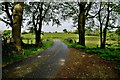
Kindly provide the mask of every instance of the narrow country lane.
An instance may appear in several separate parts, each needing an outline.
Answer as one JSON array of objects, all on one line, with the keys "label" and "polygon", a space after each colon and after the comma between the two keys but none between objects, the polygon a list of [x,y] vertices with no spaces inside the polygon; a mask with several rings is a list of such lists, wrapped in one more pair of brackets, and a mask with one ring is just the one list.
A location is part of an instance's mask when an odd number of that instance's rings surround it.
[{"label": "narrow country lane", "polygon": [[54,78],[58,71],[63,67],[69,53],[69,49],[68,49],[67,45],[63,44],[65,43],[60,42],[60,40],[56,39],[54,41],[54,45],[46,50],[41,52],[38,54],[28,58],[16,63],[10,65],[3,68],[2,73],[3,79],[6,78]]},{"label": "narrow country lane", "polygon": [[54,41],[54,45],[51,47],[39,53],[38,54],[23,60],[5,67],[3,69],[2,76],[3,74],[3,79],[8,78],[14,78],[31,79],[36,79],[40,80],[40,78],[45,78],[58,80],[62,78],[75,78],[84,79],[86,78],[91,79],[93,78],[98,79],[96,78],[105,79],[114,78],[118,80],[120,79],[120,75],[116,73],[115,69],[113,68],[117,65],[120,65],[120,62],[112,61],[108,61],[103,59],[96,55],[90,54],[87,53],[87,54],[82,51],[70,47],[70,48],[58,39],[55,39]]}]

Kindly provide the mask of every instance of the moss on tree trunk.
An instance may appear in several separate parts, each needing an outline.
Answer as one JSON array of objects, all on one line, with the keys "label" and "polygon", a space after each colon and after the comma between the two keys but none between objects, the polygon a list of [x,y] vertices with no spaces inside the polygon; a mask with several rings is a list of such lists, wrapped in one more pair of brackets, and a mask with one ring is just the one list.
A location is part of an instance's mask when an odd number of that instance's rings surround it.
[{"label": "moss on tree trunk", "polygon": [[13,32],[12,33],[13,41],[19,53],[23,53],[22,47],[21,44],[21,28],[22,20],[23,10],[24,2],[20,2],[16,4],[13,9],[13,27],[12,28]]}]

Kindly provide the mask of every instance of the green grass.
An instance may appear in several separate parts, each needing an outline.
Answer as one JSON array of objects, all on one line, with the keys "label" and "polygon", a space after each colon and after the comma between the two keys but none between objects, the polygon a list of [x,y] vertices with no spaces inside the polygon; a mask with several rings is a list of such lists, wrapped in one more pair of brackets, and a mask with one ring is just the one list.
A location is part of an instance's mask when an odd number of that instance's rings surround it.
[{"label": "green grass", "polygon": [[38,52],[47,48],[48,48],[53,45],[53,41],[44,41],[43,44],[43,46],[39,48],[35,47],[30,47],[24,48],[24,52],[26,53],[26,56],[29,56],[33,54],[38,53]]},{"label": "green grass", "polygon": [[92,48],[97,48],[95,47],[100,46],[99,36],[86,36],[85,39],[86,37],[86,41],[85,42],[87,47]]},{"label": "green grass", "polygon": [[[55,38],[59,39],[63,39],[61,40],[68,39],[69,38],[70,40],[70,38],[76,40],[78,43],[78,36],[79,38],[78,34],[74,34],[68,33],[70,34],[64,33],[44,33],[44,35],[42,35],[42,38],[43,40],[48,39],[57,39]],[[87,47],[92,48],[96,48],[97,46],[100,47],[100,45],[99,36],[85,36],[85,42]],[[112,44],[112,46],[107,46],[106,44],[106,47],[111,48],[120,48],[120,47],[116,46],[117,45],[118,45],[116,40],[115,41],[113,40],[109,40],[111,39],[107,40],[107,44]],[[27,34],[23,34],[22,37],[27,38],[35,38],[35,35],[31,33]],[[26,43],[28,43],[28,40],[24,40],[23,38],[23,42]],[[35,43],[35,41],[36,40],[32,39],[32,43]],[[29,40],[29,43],[31,43],[31,40]],[[114,37],[116,38],[116,36]],[[107,38],[109,38],[108,36]]]},{"label": "green grass", "polygon": [[53,45],[54,42],[52,41],[44,41],[43,44],[43,46],[39,48],[38,47],[30,46],[23,48],[23,49],[25,53],[25,55],[21,55],[17,54],[18,55],[12,55],[8,57],[7,55],[7,57],[3,57],[2,65],[3,64],[7,64],[15,61],[18,60],[25,58],[39,52],[43,50],[48,48]]},{"label": "green grass", "polygon": [[2,58],[2,62],[3,66],[4,64],[8,64],[15,61],[20,59],[25,58],[25,56],[19,55],[12,55],[14,56],[4,57]]},{"label": "green grass", "polygon": [[63,39],[70,38],[77,39],[78,37],[78,35],[77,34],[73,34],[61,33],[46,33],[43,35],[43,39],[50,38],[56,39],[54,38]]},{"label": "green grass", "polygon": [[26,38],[35,38],[35,35],[33,33],[29,33],[27,34],[22,34],[21,37]]},{"label": "green grass", "polygon": [[109,60],[111,60],[120,61],[120,51],[115,51],[117,50],[110,51],[109,49],[105,49],[93,48],[85,47],[75,43],[70,43],[65,41],[63,42],[69,46],[79,49],[87,53],[94,54],[98,55],[99,56],[104,59]]}]

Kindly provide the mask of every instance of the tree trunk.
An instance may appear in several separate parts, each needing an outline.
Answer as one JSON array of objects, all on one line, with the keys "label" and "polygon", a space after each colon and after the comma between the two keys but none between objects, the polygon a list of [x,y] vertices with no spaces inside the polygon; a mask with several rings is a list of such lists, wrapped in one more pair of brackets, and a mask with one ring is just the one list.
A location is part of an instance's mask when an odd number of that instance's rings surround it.
[{"label": "tree trunk", "polygon": [[80,12],[78,18],[78,25],[79,39],[79,44],[83,46],[85,46],[85,22],[86,18],[85,13],[85,7],[86,3],[85,2],[81,2],[79,5],[79,8]]},{"label": "tree trunk", "polygon": [[23,10],[24,2],[20,2],[16,4],[13,9],[13,22],[12,33],[13,41],[19,53],[23,53],[21,43],[21,28],[22,20]]},{"label": "tree trunk", "polygon": [[103,32],[103,40],[101,48],[104,49],[105,49],[106,40],[106,36],[107,32],[106,34],[107,30],[106,27]]},{"label": "tree trunk", "polygon": [[41,36],[42,24],[42,17],[39,24],[39,28],[40,36],[40,43],[42,46],[42,40]]},{"label": "tree trunk", "polygon": [[36,45],[38,46],[40,43],[40,35],[38,31],[36,33]]},{"label": "tree trunk", "polygon": [[109,3],[108,1],[108,6],[107,11],[108,15],[107,13],[107,18],[105,27],[103,31],[103,40],[101,48],[104,49],[105,49],[106,39],[107,32],[107,28],[109,23],[109,19],[110,13],[109,7]]},{"label": "tree trunk", "polygon": [[100,14],[101,10],[102,2],[100,4],[100,9],[98,13],[98,15],[100,26],[100,47],[101,49],[105,48],[105,44],[103,42],[103,29],[102,31],[103,27],[102,28],[103,24],[101,18],[101,12]]},{"label": "tree trunk", "polygon": [[41,35],[42,23],[42,19],[39,24],[39,28],[36,32],[36,45],[40,46],[41,45],[42,45]]},{"label": "tree trunk", "polygon": [[104,47],[103,46],[102,41],[102,34],[103,36],[102,31],[102,26],[100,26],[100,48]]},{"label": "tree trunk", "polygon": [[[99,11],[99,15],[98,13],[99,17],[100,27],[100,48],[104,47],[103,46],[103,42],[102,37],[103,36],[102,29],[101,16]],[[100,8],[101,8],[101,7],[100,6]]]}]

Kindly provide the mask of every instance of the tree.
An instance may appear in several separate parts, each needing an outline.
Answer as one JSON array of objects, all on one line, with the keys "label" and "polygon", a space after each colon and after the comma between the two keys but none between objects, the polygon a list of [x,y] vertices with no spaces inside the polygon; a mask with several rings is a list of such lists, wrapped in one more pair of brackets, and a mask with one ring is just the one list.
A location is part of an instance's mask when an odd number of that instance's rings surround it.
[{"label": "tree", "polygon": [[79,44],[83,46],[85,46],[85,27],[86,19],[88,15],[88,13],[91,7],[92,3],[90,2],[88,5],[87,2],[78,2],[79,10],[80,12],[78,16],[78,25],[79,39]]},{"label": "tree", "polygon": [[68,32],[67,29],[63,29],[63,32],[66,33]]},{"label": "tree", "polygon": [[92,4],[92,2],[65,2],[63,5],[62,3],[63,7],[62,6],[60,11],[62,12],[63,20],[67,20],[68,18],[72,18],[73,19],[73,23],[76,27],[77,26],[79,37],[79,42],[78,43],[83,46],[85,46],[85,26],[87,17]]},{"label": "tree", "polygon": [[26,10],[26,13],[29,13],[27,14],[32,16],[29,22],[28,21],[28,25],[33,25],[34,31],[35,31],[36,39],[35,37],[36,41],[36,45],[39,46],[41,44],[42,44],[41,38],[41,34],[42,32],[41,31],[44,23],[47,24],[52,21],[54,26],[54,24],[60,25],[60,23],[59,18],[58,20],[56,16],[57,16],[56,12],[58,8],[56,4],[54,3],[50,4],[52,3],[44,2],[33,2],[35,3],[32,2],[27,5],[28,9],[27,7],[28,10]]},{"label": "tree", "polygon": [[58,33],[56,30],[55,33]]},{"label": "tree", "polygon": [[[113,10],[114,10],[114,8],[116,8],[116,5],[113,4],[112,2],[111,3],[110,2],[102,3],[101,1],[99,8],[100,9],[98,13],[98,20],[99,20],[99,24],[100,24],[100,48],[104,49],[105,48],[105,44],[106,44],[106,35],[107,35],[107,29],[108,29],[108,27],[112,27],[110,25],[112,25],[115,24],[115,21],[116,19],[115,18],[116,18],[116,14],[114,12],[112,13]],[[113,14],[114,13],[114,15]],[[113,17],[114,16],[114,17]],[[111,23],[110,23],[111,22]]]},{"label": "tree", "polygon": [[13,20],[12,33],[13,41],[19,53],[23,54],[23,52],[21,42],[21,30],[22,20],[23,10],[24,6],[24,2],[18,2],[18,4],[17,2],[15,6],[14,4],[13,13]]},{"label": "tree", "polygon": [[[43,2],[38,2],[40,3],[30,3],[31,6],[30,7],[34,6],[33,10],[34,8],[34,11],[32,13],[32,21],[29,21],[33,24],[36,37],[36,45],[40,46],[38,45],[42,44],[41,37],[41,32],[43,21],[50,7],[50,5],[48,2],[47,7],[44,5],[47,5]],[[45,8],[43,8],[44,6]]]},{"label": "tree", "polygon": [[4,2],[0,4],[1,6],[2,4],[2,11],[0,11],[2,15],[4,13],[8,16],[3,16],[3,18],[0,18],[1,22],[2,21],[11,27],[12,27],[12,35],[13,41],[15,45],[14,45],[17,49],[19,53],[23,53],[22,49],[21,40],[22,42],[21,38],[20,33],[21,35],[21,30],[22,20],[23,10],[24,2],[20,2],[12,3],[8,2]]},{"label": "tree", "polygon": [[106,40],[107,36],[107,32],[108,28],[109,30],[114,28],[118,28],[114,25],[116,25],[116,20],[117,20],[119,15],[118,14],[119,10],[118,9],[120,4],[117,2],[111,2],[107,1],[109,2],[95,2],[94,5],[92,5],[89,15],[89,19],[91,19],[88,21],[91,21],[93,26],[92,28],[96,28],[97,30],[97,26],[99,28],[100,32],[100,48],[104,49],[105,47],[106,42],[107,38]]}]

